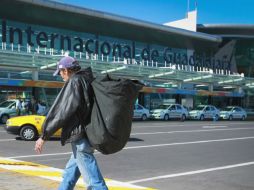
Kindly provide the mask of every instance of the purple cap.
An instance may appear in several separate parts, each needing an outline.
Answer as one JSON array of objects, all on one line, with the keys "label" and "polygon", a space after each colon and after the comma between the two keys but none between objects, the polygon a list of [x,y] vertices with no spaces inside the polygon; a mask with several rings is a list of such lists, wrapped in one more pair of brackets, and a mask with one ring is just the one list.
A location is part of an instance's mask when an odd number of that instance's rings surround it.
[{"label": "purple cap", "polygon": [[74,65],[71,63],[75,62],[75,59],[69,56],[68,56],[61,58],[62,59],[58,62],[57,66],[57,70],[54,72],[53,76],[59,75],[60,73],[60,69],[70,68]]}]

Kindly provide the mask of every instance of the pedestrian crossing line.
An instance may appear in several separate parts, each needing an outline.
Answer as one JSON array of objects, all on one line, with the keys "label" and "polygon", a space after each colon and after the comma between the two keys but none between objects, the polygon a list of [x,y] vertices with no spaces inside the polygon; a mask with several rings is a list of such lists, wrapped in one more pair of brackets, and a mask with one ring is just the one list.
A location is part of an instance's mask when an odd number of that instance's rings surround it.
[{"label": "pedestrian crossing line", "polygon": [[[10,170],[11,171],[31,176],[35,176],[54,181],[58,181],[58,182],[62,181],[62,176],[63,170],[61,169],[45,166],[47,165],[42,165],[30,162],[22,161],[8,158],[0,157],[0,169]],[[155,189],[144,187],[138,186],[131,184],[114,180],[112,179],[105,178],[105,181],[110,190],[155,190]],[[77,186],[81,187],[85,187],[85,186],[81,177],[77,182]]]}]

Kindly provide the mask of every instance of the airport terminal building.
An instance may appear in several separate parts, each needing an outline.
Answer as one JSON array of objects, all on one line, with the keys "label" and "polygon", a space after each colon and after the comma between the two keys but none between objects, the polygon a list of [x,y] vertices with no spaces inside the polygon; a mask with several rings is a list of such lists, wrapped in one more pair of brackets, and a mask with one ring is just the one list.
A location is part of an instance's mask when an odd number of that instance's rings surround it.
[{"label": "airport terminal building", "polygon": [[145,86],[140,93],[138,102],[150,109],[164,103],[179,103],[191,108],[199,104],[212,104],[220,108],[229,105],[237,105],[250,109],[254,109],[254,25],[195,25],[196,31],[192,31],[161,24],[161,25],[107,13],[45,0],[18,0],[14,1],[0,0],[0,101],[7,99],[20,97],[29,98],[33,96],[44,101],[50,106],[63,84],[60,78],[56,78],[52,76],[59,59],[67,54],[74,57],[80,62],[82,67],[92,67],[95,76],[108,73],[114,76],[137,79],[143,82]]}]

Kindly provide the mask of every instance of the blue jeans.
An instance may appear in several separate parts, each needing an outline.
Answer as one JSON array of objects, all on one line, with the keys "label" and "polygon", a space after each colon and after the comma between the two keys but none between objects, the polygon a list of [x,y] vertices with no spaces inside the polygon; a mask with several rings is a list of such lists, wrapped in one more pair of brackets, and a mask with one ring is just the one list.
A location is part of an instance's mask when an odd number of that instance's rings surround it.
[{"label": "blue jeans", "polygon": [[77,181],[81,175],[82,175],[84,183],[87,185],[87,190],[108,190],[108,189],[102,176],[93,153],[94,151],[89,142],[85,139],[81,139],[79,140],[71,143],[73,152],[70,159],[67,164],[63,174],[63,180],[60,185],[58,190],[73,190]]}]

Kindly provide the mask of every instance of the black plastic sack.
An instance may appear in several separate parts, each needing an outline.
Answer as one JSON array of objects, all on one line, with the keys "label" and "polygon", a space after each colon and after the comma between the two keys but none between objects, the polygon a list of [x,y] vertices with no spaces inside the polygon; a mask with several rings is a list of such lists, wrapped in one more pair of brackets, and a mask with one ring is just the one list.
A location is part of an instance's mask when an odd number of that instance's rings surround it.
[{"label": "black plastic sack", "polygon": [[104,154],[111,154],[120,151],[126,144],[129,138],[131,131],[132,120],[134,107],[134,104],[138,96],[138,92],[144,86],[137,81],[133,81],[128,79],[118,78],[113,78],[107,75],[102,78],[97,78],[91,83],[94,93],[94,103],[92,109],[91,118],[91,122],[86,128],[86,132],[89,140],[92,146],[99,151]]}]

